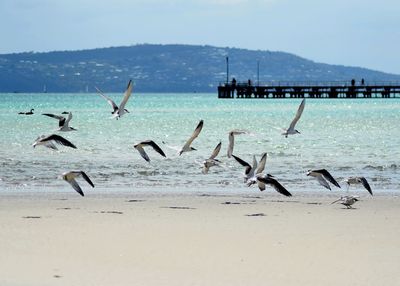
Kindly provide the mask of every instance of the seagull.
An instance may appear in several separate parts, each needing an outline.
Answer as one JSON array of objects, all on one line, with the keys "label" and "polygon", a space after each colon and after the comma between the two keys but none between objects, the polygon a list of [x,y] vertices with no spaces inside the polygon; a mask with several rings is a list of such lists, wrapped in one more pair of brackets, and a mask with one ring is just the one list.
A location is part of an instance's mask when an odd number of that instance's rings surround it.
[{"label": "seagull", "polygon": [[[258,183],[257,178],[258,176],[262,176],[262,172],[264,171],[266,163],[267,155],[267,153],[263,153],[258,165],[255,155],[253,155],[253,166],[252,166],[248,163],[240,158],[234,155],[232,155],[233,158],[243,166],[245,167],[245,173],[244,182],[245,184],[246,182],[249,187],[254,184]],[[265,189],[265,185],[261,184],[257,184],[261,191]]]},{"label": "seagull", "polygon": [[283,136],[284,134],[287,139],[288,135],[294,135],[298,133],[300,134],[300,132],[298,130],[294,129],[296,124],[300,118],[304,109],[305,105],[305,98],[304,98],[298,108],[296,115],[292,121],[288,129],[287,130],[286,128],[282,134]]},{"label": "seagull", "polygon": [[234,144],[234,136],[236,135],[245,134],[249,132],[245,130],[231,130],[228,134],[230,135],[228,136],[229,142],[227,154],[228,158],[231,158],[233,152]]},{"label": "seagull", "polygon": [[17,114],[24,115],[33,115],[34,113],[33,114],[34,109],[32,109],[28,112],[20,112]]},{"label": "seagull", "polygon": [[147,141],[143,141],[134,145],[134,147],[147,162],[150,162],[150,159],[144,149],[145,148],[143,147],[150,146],[157,152],[164,157],[166,157],[165,153],[163,151],[154,141],[150,140],[145,140]]},{"label": "seagull", "polygon": [[76,192],[77,192],[82,196],[84,196],[84,194],[81,188],[75,179],[76,178],[80,176],[82,176],[94,189],[94,185],[90,179],[85,172],[81,171],[69,171],[71,172],[66,172],[62,174],[62,178],[70,184]]},{"label": "seagull", "polygon": [[184,146],[183,146],[179,152],[179,155],[182,155],[182,153],[191,151],[196,150],[198,150],[190,146],[194,140],[195,139],[197,138],[203,127],[203,120],[200,120],[200,121],[197,126],[192,135],[187,141]]},{"label": "seagull", "polygon": [[219,142],[213,151],[210,157],[203,162],[203,167],[202,172],[203,174],[207,174],[209,170],[210,167],[217,165],[220,161],[216,159],[215,159],[218,155],[220,151],[221,147],[221,142]]},{"label": "seagull", "polygon": [[54,143],[56,143],[69,147],[76,149],[77,147],[69,141],[66,139],[58,135],[54,134],[48,136],[42,135],[36,139],[32,146],[35,148],[37,146],[43,145],[44,146],[54,150],[58,150]]},{"label": "seagull", "polygon": [[65,116],[59,115],[57,115],[46,113],[41,114],[43,115],[54,118],[58,120],[59,120],[59,127],[58,131],[74,131],[78,130],[74,128],[69,126],[69,123],[72,118],[72,113],[70,112],[64,112],[61,114],[68,114],[68,118],[63,117]]},{"label": "seagull", "polygon": [[129,80],[127,88],[124,94],[124,96],[119,106],[117,106],[115,102],[104,94],[101,90],[96,87],[95,87],[99,94],[111,105],[113,109],[112,114],[112,118],[116,118],[117,119],[119,118],[126,113],[130,113],[129,112],[125,107],[126,104],[131,94],[133,86],[132,85],[132,80]]},{"label": "seagull", "polygon": [[339,201],[349,209],[351,209],[353,204],[358,201],[358,196],[342,196],[342,197],[335,201],[330,204],[333,204],[339,202]]},{"label": "seagull", "polygon": [[330,190],[331,190],[331,188],[328,182],[326,181],[328,181],[336,186],[336,187],[341,188],[339,184],[338,183],[326,169],[321,169],[319,170],[310,170],[307,172],[307,176],[311,176],[316,178],[321,185]]},{"label": "seagull", "polygon": [[257,176],[257,180],[258,184],[264,186],[261,188],[260,186],[260,191],[266,190],[265,189],[265,185],[269,185],[273,187],[277,192],[281,194],[289,197],[293,195],[284,187],[272,176],[268,174],[265,176]]},{"label": "seagull", "polygon": [[366,177],[350,177],[343,181],[348,185],[348,189],[351,184],[362,184],[367,191],[372,195],[373,195],[372,189],[371,188],[368,182],[365,178]]}]

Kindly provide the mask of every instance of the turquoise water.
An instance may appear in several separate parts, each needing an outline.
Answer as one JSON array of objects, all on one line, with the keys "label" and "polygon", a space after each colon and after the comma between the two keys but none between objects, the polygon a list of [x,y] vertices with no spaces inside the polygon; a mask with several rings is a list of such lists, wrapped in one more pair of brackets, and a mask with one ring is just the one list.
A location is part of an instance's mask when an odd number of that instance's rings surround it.
[{"label": "turquoise water", "polygon": [[[277,128],[287,128],[297,109],[301,99],[277,99],[273,100],[251,99],[217,99],[215,94],[133,94],[126,107],[130,112],[118,120],[111,119],[110,106],[98,94],[0,94],[0,190],[51,190],[70,187],[59,178],[61,173],[71,170],[84,170],[92,179],[98,188],[109,189],[117,188],[134,189],[153,187],[162,188],[245,188],[242,177],[244,169],[235,161],[226,157],[229,129],[247,129],[254,134],[236,136],[234,154],[249,162],[254,154],[259,158],[261,153],[268,152],[266,171],[276,176],[288,190],[325,190],[314,180],[304,175],[308,169],[326,168],[339,180],[351,176],[365,176],[375,192],[384,191],[396,191],[400,189],[400,127],[400,99],[307,99],[304,113],[297,126],[301,134],[285,138]],[[60,146],[57,152],[43,147],[32,148],[32,144],[39,135],[56,133],[58,121],[39,114],[44,113],[59,114],[64,111],[72,111],[73,117],[70,125],[79,130],[75,132],[57,132],[77,145],[77,150]],[[152,139],[162,147],[167,155],[166,160],[151,150],[147,151],[152,163],[145,162],[133,147],[137,141]],[[200,119],[204,119],[204,129],[192,145],[199,150],[177,156],[176,151],[160,143],[164,140],[168,145],[181,147],[192,133]],[[212,168],[207,176],[201,173],[200,163],[207,158],[221,139],[222,145],[220,156],[221,166]],[[27,111],[31,108],[35,108],[35,114],[31,116],[18,115],[18,111]],[[110,94],[118,104],[123,94]]]}]

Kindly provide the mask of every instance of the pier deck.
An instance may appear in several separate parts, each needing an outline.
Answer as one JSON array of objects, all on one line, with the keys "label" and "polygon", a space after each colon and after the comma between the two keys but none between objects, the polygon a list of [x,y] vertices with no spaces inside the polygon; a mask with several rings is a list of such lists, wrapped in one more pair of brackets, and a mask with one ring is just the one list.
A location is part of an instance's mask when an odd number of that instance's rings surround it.
[{"label": "pier deck", "polygon": [[400,98],[400,82],[370,82],[363,84],[357,84],[350,82],[314,82],[310,83],[298,82],[271,82],[267,84],[259,85],[252,85],[251,82],[225,82],[218,85],[218,98],[278,98]]}]

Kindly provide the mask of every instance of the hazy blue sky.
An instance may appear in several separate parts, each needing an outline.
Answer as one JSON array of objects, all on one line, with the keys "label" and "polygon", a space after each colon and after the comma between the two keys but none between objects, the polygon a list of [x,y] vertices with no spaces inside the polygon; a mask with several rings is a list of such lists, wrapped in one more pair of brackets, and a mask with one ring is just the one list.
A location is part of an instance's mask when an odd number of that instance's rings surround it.
[{"label": "hazy blue sky", "polygon": [[0,53],[31,51],[73,50],[146,43],[165,44],[175,43],[186,44],[205,44],[217,46],[290,52],[315,61],[336,64],[359,66],[400,74],[400,0],[363,1],[359,0],[210,0],[35,0],[0,0],[0,32],[1,38]]}]

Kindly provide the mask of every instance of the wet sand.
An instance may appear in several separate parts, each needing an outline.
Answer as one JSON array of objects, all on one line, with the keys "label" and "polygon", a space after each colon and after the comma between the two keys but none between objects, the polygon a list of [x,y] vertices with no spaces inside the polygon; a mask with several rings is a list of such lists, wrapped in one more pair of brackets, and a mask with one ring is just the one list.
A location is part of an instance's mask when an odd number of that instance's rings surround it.
[{"label": "wet sand", "polygon": [[247,189],[243,192],[231,193],[227,190],[216,192],[202,190],[185,193],[177,192],[86,192],[84,199],[74,192],[0,193],[0,286],[27,285],[248,285],[400,285],[400,198],[393,193],[379,194],[372,197],[365,193],[359,193],[361,200],[354,205],[355,209],[348,210],[340,204],[329,204],[342,194],[325,192],[296,194],[291,198],[283,197],[271,191],[263,193]]}]

